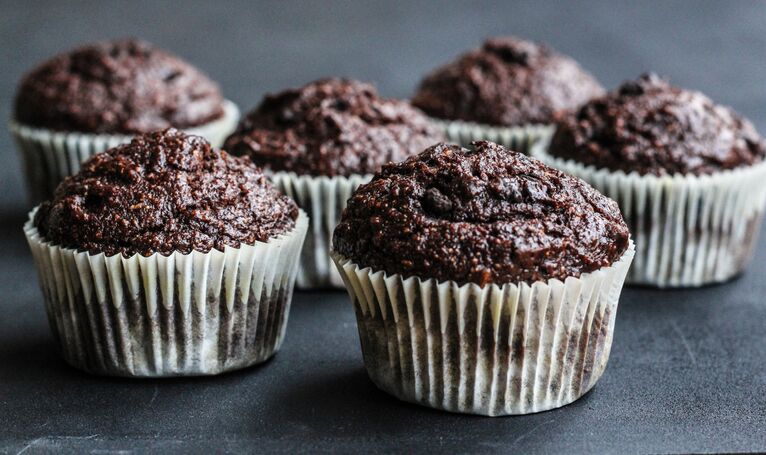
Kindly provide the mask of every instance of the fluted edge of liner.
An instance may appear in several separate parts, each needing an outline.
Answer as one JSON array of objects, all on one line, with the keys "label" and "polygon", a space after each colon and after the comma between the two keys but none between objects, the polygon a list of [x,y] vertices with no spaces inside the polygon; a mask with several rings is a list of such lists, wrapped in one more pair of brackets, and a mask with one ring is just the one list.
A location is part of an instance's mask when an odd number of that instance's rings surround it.
[{"label": "fluted edge of liner", "polygon": [[491,416],[534,413],[563,406],[576,400],[593,387],[604,371],[610,352],[618,300],[635,251],[632,241],[623,256],[611,266],[562,281],[556,279],[543,282],[479,286],[472,283],[461,285],[453,281],[438,282],[434,279],[393,275],[363,267],[335,253],[333,258],[343,278],[355,309],[365,367],[372,381],[381,389],[403,400],[442,410]]},{"label": "fluted edge of liner", "polygon": [[281,192],[294,200],[308,214],[310,219],[308,236],[301,254],[301,260],[296,285],[300,289],[343,288],[343,282],[333,264],[330,254],[333,232],[339,221],[348,200],[357,187],[372,180],[372,175],[333,176],[321,176],[299,175],[293,172],[275,172],[268,175],[272,182]]},{"label": "fluted edge of liner", "polygon": [[300,251],[308,225],[307,215],[301,211],[293,229],[268,241],[206,252],[174,253],[167,256],[156,253],[150,256],[94,255],[55,245],[44,240],[31,222],[36,208],[23,228],[35,261],[50,325],[65,360],[73,366],[95,374],[138,377],[153,377],[191,375],[211,375],[241,368],[265,361],[279,349],[284,338]]},{"label": "fluted edge of liner", "polygon": [[667,176],[641,175],[636,172],[613,171],[555,157],[547,153],[547,146],[539,145],[533,148],[533,156],[551,166],[582,179],[618,203],[636,245],[636,258],[627,279],[627,283],[663,287],[695,287],[727,281],[742,272],[750,262],[756,246],[766,200],[766,162],[707,175],[676,174]]},{"label": "fluted edge of liner", "polygon": [[432,118],[431,122],[441,129],[449,142],[468,147],[472,141],[487,140],[497,143],[515,151],[529,155],[531,148],[537,143],[548,144],[554,132],[554,126],[549,124],[535,124],[507,127],[486,125],[472,122],[458,121],[450,121]]},{"label": "fluted edge of liner", "polygon": [[[79,172],[82,163],[93,155],[118,145],[130,142],[132,135],[93,134],[76,132],[63,132],[23,125],[11,119],[8,126],[15,140],[22,163],[29,197],[33,204],[37,204],[51,197],[59,183],[66,177]],[[204,137],[216,148],[220,147],[226,138],[235,128],[239,119],[239,110],[233,102],[224,100],[224,116],[206,124],[183,130],[187,133]]]}]

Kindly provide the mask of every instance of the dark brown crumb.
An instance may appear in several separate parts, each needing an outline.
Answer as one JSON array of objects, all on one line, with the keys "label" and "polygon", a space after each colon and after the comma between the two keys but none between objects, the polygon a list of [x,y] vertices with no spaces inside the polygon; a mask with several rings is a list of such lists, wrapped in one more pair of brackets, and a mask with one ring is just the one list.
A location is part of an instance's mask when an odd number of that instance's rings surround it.
[{"label": "dark brown crumb", "polygon": [[244,158],[233,157],[224,152],[211,148],[205,139],[170,130],[137,136],[132,142],[95,155],[85,163],[78,174],[68,177],[59,185],[52,200],[41,204],[34,221],[43,238],[61,246],[96,253],[132,255],[136,253],[142,254],[203,251],[264,241],[293,229],[299,210],[292,200],[279,194],[267,181],[260,169]]},{"label": "dark brown crumb", "polygon": [[381,98],[373,86],[357,81],[341,79],[323,79],[302,87],[267,96],[258,107],[243,118],[237,130],[227,139],[224,148],[233,154],[250,156],[256,164],[275,171],[291,171],[300,174],[331,176],[374,173],[386,162],[400,161],[432,144],[444,140],[444,136],[434,127],[422,113],[405,102]]},{"label": "dark brown crumb", "polygon": [[128,134],[155,131],[170,127],[187,128],[202,125],[223,116],[223,99],[218,86],[198,70],[182,60],[145,42],[128,39],[88,45],[50,59],[33,70],[22,79],[15,101],[15,119],[20,123],[54,130],[93,133]]},{"label": "dark brown crumb", "polygon": [[678,173],[699,175],[753,164],[763,160],[766,155],[766,148],[752,124],[727,108],[716,104],[701,93],[672,86],[665,80],[653,74],[646,74],[633,81],[628,81],[605,96],[592,100],[577,111],[563,117],[551,142],[550,153],[555,156],[613,170],[635,171],[641,174],[665,175]]},{"label": "dark brown crumb", "polygon": [[455,145],[438,144],[401,163],[386,165],[369,184],[361,186],[349,201],[333,239],[335,251],[360,265],[393,274],[477,284],[538,281],[556,278],[563,280],[610,265],[622,256],[628,246],[629,232],[616,203],[599,193],[583,181],[548,167],[538,161],[490,142],[474,142],[474,149],[468,150]]},{"label": "dark brown crumb", "polygon": [[546,46],[512,37],[498,37],[486,41],[482,47],[463,54],[455,61],[436,69],[423,80],[413,99],[414,105],[433,117],[450,120],[461,120],[493,125],[520,125],[534,123],[551,123],[557,111],[575,108],[591,98],[603,94],[603,89],[596,79],[584,70],[572,59],[557,53]]}]

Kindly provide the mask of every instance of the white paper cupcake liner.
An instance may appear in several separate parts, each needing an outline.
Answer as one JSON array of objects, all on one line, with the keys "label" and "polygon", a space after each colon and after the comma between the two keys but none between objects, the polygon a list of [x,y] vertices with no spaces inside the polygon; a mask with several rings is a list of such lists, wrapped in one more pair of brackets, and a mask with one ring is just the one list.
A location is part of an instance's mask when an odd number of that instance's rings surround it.
[{"label": "white paper cupcake liner", "polygon": [[372,381],[381,389],[403,400],[447,411],[495,416],[532,413],[563,406],[576,400],[593,387],[605,369],[610,351],[619,296],[634,253],[632,241],[626,253],[611,266],[574,278],[543,282],[479,286],[471,283],[460,286],[454,281],[438,282],[433,279],[407,278],[361,267],[338,255],[333,256],[343,277],[355,309],[365,366]]},{"label": "white paper cupcake liner", "polygon": [[442,129],[449,142],[465,146],[469,146],[471,142],[479,140],[486,140],[494,142],[521,153],[528,154],[532,146],[538,143],[548,144],[552,136],[554,129],[554,125],[535,124],[512,127],[493,126],[461,121],[448,121],[432,118],[432,122]]},{"label": "white paper cupcake liner", "polygon": [[[11,120],[8,126],[15,139],[21,158],[31,203],[37,204],[51,197],[57,186],[65,177],[77,173],[80,169],[81,163],[95,154],[124,143],[130,142],[132,135],[116,135],[61,132],[26,126]],[[235,128],[239,118],[239,110],[233,102],[226,100],[224,104],[224,117],[201,126],[184,130],[188,133],[204,137],[215,147],[220,147],[226,138]]]},{"label": "white paper cupcake liner", "polygon": [[250,366],[270,358],[280,348],[285,332],[300,251],[308,225],[308,218],[302,211],[293,230],[268,241],[202,253],[197,251],[187,254],[175,253],[165,256],[157,253],[147,257],[137,255],[127,258],[120,254],[108,257],[59,247],[43,240],[31,222],[34,210],[24,228],[38,271],[50,325],[66,361],[77,368],[96,374],[124,376],[147,376],[210,375]]},{"label": "white paper cupcake liner", "polygon": [[282,192],[293,199],[308,214],[310,221],[309,233],[301,254],[301,261],[296,286],[301,289],[336,288],[343,288],[343,282],[330,257],[332,234],[350,197],[357,187],[371,180],[372,175],[335,176],[337,177],[298,175],[292,172],[277,172],[270,175],[271,182]]},{"label": "white paper cupcake liner", "polygon": [[605,195],[618,202],[636,245],[636,256],[627,280],[631,284],[650,285],[660,287],[690,287],[726,281],[743,271],[751,259],[756,245],[766,200],[766,162],[755,165],[708,175],[675,175],[662,177],[612,171],[554,157],[547,153],[546,148],[536,146],[532,154],[551,166],[583,179]]}]

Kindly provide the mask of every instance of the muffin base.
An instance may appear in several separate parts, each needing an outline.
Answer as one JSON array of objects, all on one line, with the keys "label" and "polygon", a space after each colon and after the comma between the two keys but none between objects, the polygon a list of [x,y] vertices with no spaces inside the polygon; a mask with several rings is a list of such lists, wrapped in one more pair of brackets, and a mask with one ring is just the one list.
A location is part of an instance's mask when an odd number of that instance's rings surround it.
[{"label": "muffin base", "polygon": [[460,285],[452,281],[441,282],[415,277],[405,278],[362,267],[335,253],[333,257],[346,285],[355,309],[365,367],[372,381],[381,389],[403,400],[446,411],[492,416],[535,413],[559,407],[573,402],[593,387],[605,369],[610,352],[616,312],[621,289],[634,253],[632,241],[627,251],[611,266],[574,278],[543,282],[480,286],[472,283]]},{"label": "muffin base", "polygon": [[[26,126],[11,119],[9,126],[17,144],[22,163],[30,199],[33,204],[37,204],[51,197],[59,183],[67,176],[77,173],[83,162],[95,154],[124,143],[130,142],[133,136],[125,135],[94,134],[71,132],[62,132]],[[239,110],[233,102],[226,100],[224,104],[224,116],[205,125],[183,130],[188,133],[204,137],[215,147],[221,147],[226,137],[235,129],[239,116]]]},{"label": "muffin base", "polygon": [[610,171],[555,157],[547,153],[547,146],[536,145],[533,150],[533,156],[558,169],[581,178],[598,190],[618,203],[636,244],[636,258],[627,279],[628,283],[660,287],[694,287],[724,282],[743,272],[750,261],[756,245],[766,201],[766,162],[747,167],[701,176],[688,175],[658,176]]},{"label": "muffin base", "polygon": [[447,121],[439,119],[431,119],[432,122],[442,129],[449,142],[468,147],[473,141],[486,140],[497,143],[517,152],[528,154],[534,145],[540,143],[547,145],[552,137],[554,130],[554,125],[535,124],[511,127],[493,126],[461,121]]},{"label": "muffin base", "polygon": [[342,288],[343,282],[330,257],[332,234],[339,221],[348,200],[357,187],[371,180],[372,175],[334,176],[336,177],[300,175],[290,172],[276,172],[269,175],[273,184],[284,194],[292,198],[309,215],[309,232],[301,256],[301,261],[296,286],[301,289]]},{"label": "muffin base", "polygon": [[32,223],[33,211],[24,228],[38,271],[50,325],[65,360],[73,366],[95,374],[137,377],[155,377],[216,374],[249,366],[266,360],[278,350],[284,337],[300,250],[308,225],[307,216],[302,211],[293,230],[268,241],[205,253],[194,251],[189,254],[173,253],[167,256],[156,253],[148,257],[137,255],[131,257],[95,255],[57,246],[44,240]]}]

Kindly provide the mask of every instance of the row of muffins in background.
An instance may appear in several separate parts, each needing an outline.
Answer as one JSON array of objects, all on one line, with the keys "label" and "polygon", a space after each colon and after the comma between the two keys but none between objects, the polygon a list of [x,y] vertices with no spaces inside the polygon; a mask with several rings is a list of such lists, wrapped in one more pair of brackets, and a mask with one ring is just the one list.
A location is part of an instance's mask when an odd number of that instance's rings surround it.
[{"label": "row of muffins in background", "polygon": [[[414,103],[437,116],[476,120],[495,125],[518,125],[518,128],[477,129],[475,123],[456,121],[449,125],[432,122],[407,102],[380,98],[372,86],[354,81],[326,80],[264,98],[260,106],[244,118],[224,147],[233,154],[247,154],[258,164],[265,167],[281,190],[297,200],[312,219],[312,228],[305,247],[297,283],[300,288],[343,287],[328,257],[330,237],[350,192],[388,161],[399,161],[444,138],[443,127],[449,140],[465,144],[475,139],[495,140],[517,150],[527,150],[529,141],[547,133],[554,112],[577,105],[601,90],[597,83],[569,59],[540,48],[544,54],[539,60],[523,65],[521,54],[539,47],[516,39],[490,41],[471,61],[460,68],[460,77],[468,77],[472,66],[492,64],[495,72],[504,72],[500,85],[514,89],[502,102],[490,103],[494,89],[490,81],[483,80],[477,94],[465,93],[462,110],[446,112],[439,100],[440,81],[425,82]],[[23,79],[16,101],[16,119],[12,126],[20,145],[33,203],[49,198],[63,177],[75,173],[85,158],[130,139],[130,135],[174,126],[208,138],[214,146],[220,146],[233,128],[238,112],[233,103],[224,101],[216,85],[190,65],[141,41],[127,40],[89,46],[51,59]],[[532,102],[516,107],[525,94]],[[513,80],[528,81],[524,86]]]},{"label": "row of muffins in background", "polygon": [[[441,139],[466,145],[475,140],[492,140],[581,177],[620,203],[637,245],[637,258],[628,280],[633,283],[661,286],[697,286],[727,280],[744,269],[755,246],[766,191],[758,183],[764,176],[764,145],[751,123],[697,92],[676,88],[654,75],[645,75],[606,94],[600,84],[574,61],[540,45],[513,38],[495,38],[425,77],[410,104],[381,98],[370,84],[330,78],[267,97],[238,124],[237,106],[222,97],[217,86],[197,70],[176,57],[143,42],[126,40],[85,47],[52,59],[28,74],[20,85],[12,128],[19,143],[31,197],[36,204],[49,197],[62,178],[76,172],[84,158],[130,139],[131,134],[174,127],[207,137],[215,147],[223,144],[230,153],[246,155],[268,171],[275,184],[308,212],[312,223],[297,283],[303,289],[343,285],[328,259],[330,235],[351,192],[387,161],[399,161]],[[551,144],[554,125],[560,125]]]},{"label": "row of muffins in background", "polygon": [[[70,363],[93,372],[129,375],[211,374],[256,363],[272,355],[282,341],[295,275],[304,288],[343,283],[351,295],[357,314],[365,364],[375,384],[400,398],[444,409],[493,415],[539,411],[571,402],[595,385],[608,358],[618,297],[635,251],[631,281],[657,285],[696,285],[725,280],[743,269],[754,244],[764,204],[764,147],[751,124],[696,92],[681,90],[650,74],[608,93],[573,61],[537,44],[505,38],[490,40],[425,78],[412,102],[431,118],[406,102],[381,99],[370,85],[339,79],[322,80],[266,98],[232,130],[237,110],[196,70],[163,52],[133,40],[96,45],[53,59],[28,75],[20,88],[12,129],[18,139],[32,190],[47,191],[72,170],[80,169],[75,177],[65,180],[25,227],[39,269],[51,324]],[[205,141],[172,130],[138,136],[131,144],[97,154],[130,134],[170,126],[207,131],[208,137],[241,159],[213,149]],[[490,142],[477,142],[471,151],[437,141],[463,142],[490,139],[541,159],[544,164]],[[274,191],[267,179],[299,205]],[[621,203],[615,204],[581,180]]]}]

